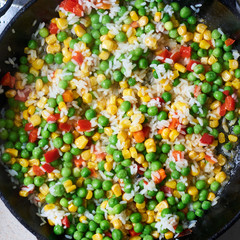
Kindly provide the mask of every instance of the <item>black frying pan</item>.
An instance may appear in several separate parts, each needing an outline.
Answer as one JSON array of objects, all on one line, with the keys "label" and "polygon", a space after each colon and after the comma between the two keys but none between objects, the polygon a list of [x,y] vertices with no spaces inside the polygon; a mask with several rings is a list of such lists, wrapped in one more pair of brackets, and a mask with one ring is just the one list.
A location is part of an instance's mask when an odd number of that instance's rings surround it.
[{"label": "black frying pan", "polygon": [[[0,33],[0,70],[1,68],[0,77],[7,71],[15,71],[3,62],[8,58],[14,56],[18,57],[23,54],[23,50],[29,40],[31,35],[36,29],[39,23],[44,21],[48,22],[52,17],[56,16],[55,9],[60,2],[59,0],[31,0],[26,3],[22,9],[10,22],[2,33]],[[203,218],[198,220],[197,226],[193,230],[192,234],[180,239],[192,239],[197,240],[216,239],[240,218],[240,164],[236,164],[240,159],[237,153],[235,159],[235,163],[231,173],[231,178],[229,182],[222,193],[217,205],[213,207],[207,212]],[[18,190],[13,188],[11,183],[3,167],[0,165],[0,197],[15,217],[31,232],[40,240],[53,239],[65,239],[61,237],[52,236],[52,227],[45,225],[40,227],[41,219],[36,216],[37,208],[31,204],[28,200],[18,196]],[[177,0],[183,5],[188,5],[202,3],[203,7],[198,15],[206,20],[207,24],[211,29],[221,27],[224,32],[228,33],[236,39],[240,39],[240,19],[236,15],[238,14],[235,0],[223,0],[219,1],[215,0]],[[5,6],[0,9],[0,16],[4,14],[10,6],[13,0],[8,0]],[[0,95],[0,103],[1,107],[5,106],[6,101],[3,95]],[[33,28],[32,25],[35,19],[39,22]],[[240,51],[240,41],[237,41],[237,47]],[[10,29],[14,28],[16,32],[14,35]],[[7,51],[10,44],[12,52]],[[225,3],[225,6],[219,2]]]}]

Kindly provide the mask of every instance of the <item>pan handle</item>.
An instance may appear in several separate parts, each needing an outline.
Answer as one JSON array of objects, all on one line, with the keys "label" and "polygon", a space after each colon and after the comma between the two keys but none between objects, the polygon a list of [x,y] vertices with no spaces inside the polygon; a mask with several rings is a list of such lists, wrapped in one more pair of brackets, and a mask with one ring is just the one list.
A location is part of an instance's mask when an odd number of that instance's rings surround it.
[{"label": "pan handle", "polygon": [[9,9],[13,2],[13,0],[7,0],[7,1],[1,9],[0,7],[0,17],[4,15],[8,9]]}]

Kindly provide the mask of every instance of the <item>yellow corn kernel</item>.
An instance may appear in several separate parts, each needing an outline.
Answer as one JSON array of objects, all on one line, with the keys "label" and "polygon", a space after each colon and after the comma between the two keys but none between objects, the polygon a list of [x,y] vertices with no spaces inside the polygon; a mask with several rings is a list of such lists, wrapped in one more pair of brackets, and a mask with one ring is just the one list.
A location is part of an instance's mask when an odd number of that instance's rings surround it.
[{"label": "yellow corn kernel", "polygon": [[218,159],[218,163],[220,166],[224,166],[226,162],[226,157],[221,154],[219,154],[217,158]]},{"label": "yellow corn kernel", "polygon": [[126,113],[128,117],[131,117],[134,113],[132,109],[131,109]]},{"label": "yellow corn kernel", "polygon": [[148,216],[146,223],[150,224],[154,222],[154,216]]},{"label": "yellow corn kernel", "polygon": [[177,71],[173,71],[173,74],[170,79],[173,80],[177,78],[178,76],[179,78],[179,72]]},{"label": "yellow corn kernel", "polygon": [[13,148],[8,148],[4,151],[7,153],[8,153],[13,157],[17,157],[18,155],[18,150]]},{"label": "yellow corn kernel", "polygon": [[55,204],[48,204],[44,206],[44,211],[48,211],[54,209],[55,208]]},{"label": "yellow corn kernel", "polygon": [[147,37],[145,40],[146,47],[147,45],[150,49],[155,50],[157,47],[157,39],[153,37]]},{"label": "yellow corn kernel", "polygon": [[119,86],[123,89],[128,88],[129,87],[127,81],[121,81],[120,83],[119,81]]},{"label": "yellow corn kernel", "polygon": [[203,37],[203,35],[197,32],[194,33],[193,41],[199,43],[202,41]]},{"label": "yellow corn kernel", "polygon": [[109,114],[114,115],[118,112],[118,107],[116,105],[110,104],[109,104],[106,109],[106,110]]},{"label": "yellow corn kernel", "polygon": [[136,203],[136,208],[140,209],[144,209],[146,205],[145,200],[144,202],[140,204],[138,203]]},{"label": "yellow corn kernel", "polygon": [[176,197],[180,199],[181,197],[180,193],[176,190],[173,191],[173,196]]},{"label": "yellow corn kernel", "polygon": [[76,190],[77,186],[76,188],[76,185],[70,185],[72,186],[67,186],[65,189],[67,193],[74,192],[72,191]]},{"label": "yellow corn kernel", "polygon": [[129,240],[139,240],[143,239],[139,236],[133,236],[132,238],[131,236]]},{"label": "yellow corn kernel", "polygon": [[223,168],[219,165],[215,165],[213,172],[216,174],[220,172],[222,169]]},{"label": "yellow corn kernel", "polygon": [[186,34],[187,32],[187,30],[186,25],[182,24],[184,25],[179,26],[177,30],[178,34],[182,36]]},{"label": "yellow corn kernel", "polygon": [[212,120],[209,122],[209,126],[212,128],[217,128],[219,125],[219,121],[217,120]]},{"label": "yellow corn kernel", "polygon": [[70,151],[71,148],[69,144],[64,144],[60,149],[61,151],[65,153],[66,152]]},{"label": "yellow corn kernel", "polygon": [[223,71],[221,75],[223,80],[226,82],[230,81],[232,78],[232,77],[231,73],[227,70]]},{"label": "yellow corn kernel", "polygon": [[229,60],[229,68],[232,70],[234,70],[238,68],[239,64],[237,60]]},{"label": "yellow corn kernel", "polygon": [[157,211],[160,212],[164,209],[169,207],[169,205],[167,201],[165,200],[161,201],[156,207]]},{"label": "yellow corn kernel", "polygon": [[216,109],[221,106],[221,102],[216,100],[217,101],[214,101],[210,106],[211,111],[212,110]]},{"label": "yellow corn kernel", "polygon": [[29,163],[27,159],[21,158],[19,160],[19,164],[23,167],[28,167]]},{"label": "yellow corn kernel", "polygon": [[50,45],[54,44],[55,42],[56,44],[57,39],[55,34],[53,34],[49,35],[49,36],[45,38],[46,43]]},{"label": "yellow corn kernel", "polygon": [[78,207],[76,206],[72,203],[70,203],[68,207],[69,212],[73,212],[73,213],[77,211]]},{"label": "yellow corn kernel", "polygon": [[154,16],[154,21],[156,22],[160,22],[161,18],[161,12],[156,12]]},{"label": "yellow corn kernel", "polygon": [[128,24],[123,24],[122,29],[123,32],[127,32],[130,27],[130,25]]},{"label": "yellow corn kernel", "polygon": [[23,118],[26,120],[28,120],[29,115],[27,110],[24,110],[23,113]]},{"label": "yellow corn kernel", "polygon": [[142,164],[145,160],[144,155],[139,153],[138,153],[136,158],[135,159],[136,162],[140,164]]},{"label": "yellow corn kernel", "polygon": [[93,240],[102,240],[103,238],[102,234],[98,233],[96,235],[95,233],[92,237]]},{"label": "yellow corn kernel", "polygon": [[22,197],[28,197],[29,193],[29,192],[22,190],[19,192],[19,195]]},{"label": "yellow corn kernel", "polygon": [[27,110],[30,115],[33,115],[35,113],[35,109],[37,109],[32,105],[30,106],[29,106]]},{"label": "yellow corn kernel", "polygon": [[187,71],[186,66],[185,68],[182,64],[176,63],[175,62],[174,67],[175,69],[182,73],[185,73]]},{"label": "yellow corn kernel", "polygon": [[100,133],[96,132],[92,137],[92,138],[94,141],[98,141],[99,140],[101,136]]},{"label": "yellow corn kernel", "polygon": [[240,88],[240,83],[239,79],[235,78],[232,82],[232,86],[236,89],[239,90]]},{"label": "yellow corn kernel", "polygon": [[122,227],[122,223],[119,219],[115,219],[112,221],[111,222],[113,225],[114,229],[120,229]]},{"label": "yellow corn kernel", "polygon": [[111,171],[113,167],[113,163],[111,162],[106,162],[104,165],[104,169],[109,172]]},{"label": "yellow corn kernel", "polygon": [[41,203],[42,202],[45,200],[45,196],[41,193],[40,193],[37,195]]},{"label": "yellow corn kernel", "polygon": [[171,181],[166,182],[165,186],[166,184],[166,186],[171,188],[174,189],[176,188],[176,184],[177,184],[175,180],[171,180]]},{"label": "yellow corn kernel", "polygon": [[106,209],[108,203],[107,199],[106,201],[103,201],[100,206],[100,208],[105,209]]},{"label": "yellow corn kernel", "polygon": [[139,122],[138,124],[132,125],[131,125],[129,129],[130,131],[131,132],[135,132],[140,131],[144,128],[143,127]]},{"label": "yellow corn kernel", "polygon": [[103,51],[105,50],[101,51],[100,55],[99,53],[99,58],[102,60],[106,60],[110,57],[110,53],[107,51]]},{"label": "yellow corn kernel", "polygon": [[167,239],[172,239],[173,237],[173,232],[169,231],[168,232],[164,234],[164,237]]},{"label": "yellow corn kernel", "polygon": [[100,83],[106,79],[106,76],[103,74],[99,74],[97,77],[97,82]]},{"label": "yellow corn kernel", "polygon": [[176,130],[175,129],[173,130],[169,133],[169,138],[171,142],[175,141],[175,140],[179,135],[180,133]]},{"label": "yellow corn kernel", "polygon": [[197,154],[195,151],[190,151],[188,155],[191,160],[192,160],[196,159],[198,155]]},{"label": "yellow corn kernel", "polygon": [[117,136],[117,137],[120,142],[124,142],[127,138],[128,137],[127,133],[128,132],[120,131]]},{"label": "yellow corn kernel", "polygon": [[117,98],[115,95],[112,95],[109,100],[109,104],[115,104],[116,106]]},{"label": "yellow corn kernel", "polygon": [[193,38],[193,33],[189,32],[186,33],[186,34],[182,36],[184,42],[188,42],[192,40]]},{"label": "yellow corn kernel", "polygon": [[211,31],[209,30],[205,30],[203,33],[203,39],[208,41],[212,39],[211,35]]},{"label": "yellow corn kernel", "polygon": [[86,161],[90,159],[91,159],[92,155],[91,151],[89,150],[91,149],[87,150],[86,150],[81,153],[81,155],[82,159]]},{"label": "yellow corn kernel", "polygon": [[79,222],[84,223],[88,222],[87,221],[87,217],[86,216],[82,216],[79,218]]},{"label": "yellow corn kernel", "polygon": [[104,132],[107,136],[111,136],[113,132],[112,128],[108,127],[106,127],[104,128]]},{"label": "yellow corn kernel", "polygon": [[11,89],[11,90],[6,91],[5,94],[7,98],[11,98],[15,97],[16,93],[16,90]]},{"label": "yellow corn kernel", "polygon": [[204,24],[198,24],[196,28],[196,30],[200,33],[204,33],[204,32],[207,28],[208,27]]},{"label": "yellow corn kernel", "polygon": [[82,136],[78,137],[75,141],[75,145],[80,149],[84,149],[86,146],[88,142],[88,140],[85,136]]},{"label": "yellow corn kernel", "polygon": [[206,153],[203,152],[199,153],[198,158],[197,156],[196,161],[200,161],[204,159],[205,158],[205,154]]},{"label": "yellow corn kernel", "polygon": [[70,43],[72,39],[73,38],[69,37],[63,41],[65,47],[68,48],[69,48]]},{"label": "yellow corn kernel", "polygon": [[41,117],[38,115],[35,114],[31,116],[29,120],[30,124],[31,122],[34,127],[39,125],[41,122]]},{"label": "yellow corn kernel", "polygon": [[215,194],[212,192],[211,191],[208,195],[207,200],[212,201],[215,199]]},{"label": "yellow corn kernel", "polygon": [[42,193],[45,197],[49,192],[49,188],[47,184],[45,183],[40,187],[39,188],[40,193]]},{"label": "yellow corn kernel", "polygon": [[148,148],[153,147],[151,146],[156,146],[154,139],[151,138],[147,139],[144,143],[145,147]]},{"label": "yellow corn kernel", "polygon": [[58,133],[54,132],[51,134],[51,138],[54,139],[60,136]]},{"label": "yellow corn kernel", "polygon": [[41,109],[44,109],[47,103],[47,98],[46,97],[42,97],[37,103],[37,107]]},{"label": "yellow corn kernel", "polygon": [[238,137],[234,135],[228,135],[228,137],[229,141],[233,142],[237,142],[238,141]]},{"label": "yellow corn kernel", "polygon": [[191,172],[190,172],[192,176],[198,176],[200,172],[200,167],[199,166],[197,167],[193,167],[193,164],[191,167]]},{"label": "yellow corn kernel", "polygon": [[118,197],[122,195],[122,193],[120,185],[116,183],[116,185],[115,183],[112,187],[112,190],[115,196]]},{"label": "yellow corn kernel", "polygon": [[82,98],[84,103],[91,103],[92,101],[92,94],[90,93],[87,93],[83,94]]},{"label": "yellow corn kernel", "polygon": [[198,193],[198,189],[194,186],[190,186],[188,189],[188,194],[192,196],[196,196]]},{"label": "yellow corn kernel", "polygon": [[225,172],[221,171],[218,173],[217,173],[215,177],[216,181],[219,181],[217,182],[221,183],[226,180],[227,176]]},{"label": "yellow corn kernel", "polygon": [[202,57],[200,60],[202,64],[208,64],[208,57]]},{"label": "yellow corn kernel", "polygon": [[153,238],[158,239],[160,235],[158,231],[153,231],[151,235],[152,235]]},{"label": "yellow corn kernel", "polygon": [[82,177],[78,178],[78,180],[76,182],[77,187],[81,187],[84,180],[84,179],[85,178]]},{"label": "yellow corn kernel", "polygon": [[130,18],[131,16],[132,21],[137,21],[139,18],[136,12],[135,11],[131,11],[130,14]]},{"label": "yellow corn kernel", "polygon": [[[59,43],[53,43],[55,44],[48,45],[47,48],[47,53],[55,54],[56,53],[60,51],[61,49],[61,47]],[[33,72],[32,74],[34,74]]]},{"label": "yellow corn kernel", "polygon": [[[43,87],[43,83],[42,78],[41,80],[40,78],[36,80],[36,84],[35,87],[36,91],[41,91]],[[37,69],[36,66],[35,68]]]},{"label": "yellow corn kernel", "polygon": [[60,30],[64,30],[68,27],[68,23],[67,19],[63,18],[58,18],[56,21],[57,26]]},{"label": "yellow corn kernel", "polygon": [[203,40],[199,43],[199,47],[207,50],[209,49],[211,45],[210,44],[210,43],[205,40]]},{"label": "yellow corn kernel", "polygon": [[137,119],[137,123],[143,123],[145,120],[145,116],[143,114],[139,113],[140,114],[135,114],[131,116],[131,118],[132,122],[136,122]]},{"label": "yellow corn kernel", "polygon": [[93,194],[94,193],[90,190],[88,190],[86,197],[87,200],[90,200],[92,198]]},{"label": "yellow corn kernel", "polygon": [[[39,74],[39,71],[36,69],[32,67],[31,67],[29,71],[29,73],[33,74],[36,78]],[[20,89],[21,91],[21,89],[22,88],[18,87],[20,83],[22,82],[20,81],[16,81],[15,87],[16,89]],[[17,85],[18,83],[18,86]]]},{"label": "yellow corn kernel", "polygon": [[211,55],[208,60],[208,64],[211,65],[212,65],[217,62],[217,58],[216,58],[212,55]]},{"label": "yellow corn kernel", "polygon": [[143,27],[147,25],[149,20],[147,16],[142,16],[138,21],[140,27]]},{"label": "yellow corn kernel", "polygon": [[132,158],[136,158],[138,153],[137,152],[137,151],[135,147],[131,147],[129,150]]},{"label": "yellow corn kernel", "polygon": [[30,159],[29,162],[29,166],[33,166],[34,165],[39,166],[40,164],[40,163],[39,159]]},{"label": "yellow corn kernel", "polygon": [[41,70],[44,64],[44,60],[40,59],[36,59],[32,64],[33,67],[37,70]]},{"label": "yellow corn kernel", "polygon": [[140,88],[137,94],[138,94],[139,97],[144,97],[147,93],[148,88],[145,86],[144,86],[140,87]]},{"label": "yellow corn kernel", "polygon": [[126,149],[122,150],[122,152],[124,159],[130,159],[131,157],[130,151]]},{"label": "yellow corn kernel", "polygon": [[84,28],[80,25],[76,25],[74,28],[74,30],[76,34],[78,37],[82,37],[86,32]]},{"label": "yellow corn kernel", "polygon": [[142,97],[141,98],[142,102],[146,102],[146,103],[150,101],[151,99],[151,98],[148,94]]}]

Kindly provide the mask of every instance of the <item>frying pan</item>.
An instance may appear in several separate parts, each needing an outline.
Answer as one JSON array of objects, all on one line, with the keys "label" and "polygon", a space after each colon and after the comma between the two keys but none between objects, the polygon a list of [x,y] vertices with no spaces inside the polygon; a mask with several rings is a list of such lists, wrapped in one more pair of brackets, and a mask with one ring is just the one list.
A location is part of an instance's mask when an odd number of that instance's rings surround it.
[{"label": "frying pan", "polygon": [[[47,22],[56,15],[55,8],[59,4],[60,0],[32,0],[23,2],[23,7],[13,18],[7,25],[0,35],[0,70],[1,68],[0,77],[7,71],[15,71],[10,65],[6,65],[4,61],[10,57],[19,57],[23,54],[23,50],[31,36],[40,22]],[[213,207],[200,219],[190,235],[180,238],[183,239],[192,239],[196,240],[215,239],[218,237],[237,221],[240,217],[240,166],[239,159],[240,148],[238,148],[233,163],[233,167],[230,172],[231,178],[221,194],[218,204]],[[0,197],[5,204],[15,217],[31,232],[36,236],[38,240],[57,239],[65,239],[61,236],[59,237],[52,235],[52,228],[46,224],[40,227],[41,219],[36,214],[37,208],[27,200],[18,196],[18,189],[14,189],[9,177],[3,167],[0,164]],[[212,29],[220,27],[223,31],[236,39],[240,39],[240,18],[236,15],[238,14],[235,0],[184,0],[180,0],[180,5],[194,5],[199,3],[203,3],[199,16],[206,20],[207,25]],[[0,17],[4,14],[13,2],[13,0],[8,0],[5,6],[0,9]],[[4,96],[0,94],[0,107],[3,108],[6,104],[6,100]],[[33,28],[32,24],[36,19],[38,23]],[[240,41],[237,41],[237,49],[240,50]],[[8,51],[9,44],[11,47],[11,52]],[[13,34],[12,29],[16,32]]]}]

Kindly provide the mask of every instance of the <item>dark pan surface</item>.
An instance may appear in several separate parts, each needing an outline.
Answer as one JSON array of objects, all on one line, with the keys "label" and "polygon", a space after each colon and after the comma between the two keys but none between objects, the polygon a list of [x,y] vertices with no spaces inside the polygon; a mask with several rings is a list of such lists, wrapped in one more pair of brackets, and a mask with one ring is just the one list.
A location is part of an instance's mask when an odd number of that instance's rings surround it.
[{"label": "dark pan surface", "polygon": [[[8,65],[3,63],[8,57],[21,56],[28,41],[40,22],[44,21],[48,22],[52,17],[56,15],[55,9],[60,0],[31,0],[10,23],[7,28],[0,36],[1,51],[0,58],[0,78],[4,72],[11,71],[15,71]],[[237,173],[240,171],[240,165],[236,163],[240,159],[237,154],[235,159],[235,163],[231,173],[231,178],[229,182],[222,193],[217,205],[210,209],[204,217],[198,221],[197,225],[192,234],[180,239],[192,239],[196,240],[215,239],[225,231],[235,222],[240,218],[240,174]],[[53,239],[65,239],[63,238],[57,238],[51,235],[52,227],[45,225],[40,227],[41,219],[36,216],[37,208],[26,199],[18,197],[18,190],[13,188],[8,176],[3,167],[0,164],[0,197],[15,217],[40,240]],[[200,16],[206,19],[207,25],[213,28],[221,27],[223,31],[238,39],[240,38],[240,20],[235,16],[223,5],[218,1],[213,1],[209,0],[203,1],[188,1],[183,0],[179,1],[182,5],[194,5],[198,3],[204,3],[200,15]],[[236,12],[234,0],[225,0],[224,2],[232,7]],[[0,103],[2,108],[6,105],[6,101],[2,95],[0,95]],[[38,23],[34,28],[32,24],[36,18]],[[10,54],[7,49],[10,44],[12,51]],[[15,28],[16,33],[12,34],[11,28]],[[238,41],[238,50],[240,50],[240,41]]]}]

